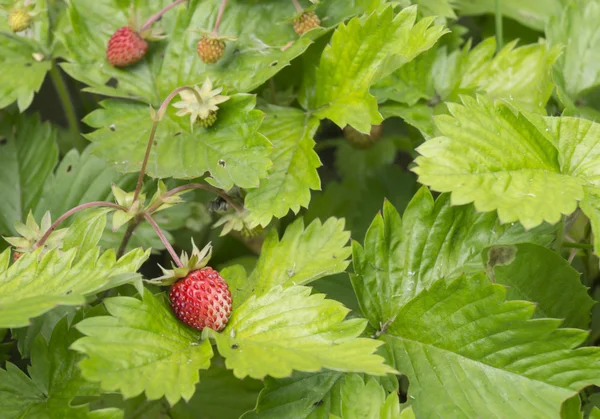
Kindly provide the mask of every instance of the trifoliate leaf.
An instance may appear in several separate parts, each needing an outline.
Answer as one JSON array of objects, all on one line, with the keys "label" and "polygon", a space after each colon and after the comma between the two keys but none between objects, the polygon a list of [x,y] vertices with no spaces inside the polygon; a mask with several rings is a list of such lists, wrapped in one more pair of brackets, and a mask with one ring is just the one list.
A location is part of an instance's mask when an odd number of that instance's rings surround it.
[{"label": "trifoliate leaf", "polygon": [[329,218],[324,224],[319,220],[315,220],[305,228],[303,219],[298,219],[288,227],[280,241],[276,230],[272,229],[263,244],[259,260],[249,279],[254,285],[256,295],[264,294],[277,285],[304,285],[323,277],[344,271],[349,264],[348,257],[351,253],[351,249],[347,246],[350,236],[348,232],[344,230],[344,219]]},{"label": "trifoliate leaf", "polygon": [[507,299],[532,301],[536,303],[535,317],[564,319],[562,326],[588,329],[590,321],[590,311],[595,302],[589,296],[586,288],[581,284],[580,275],[569,263],[555,252],[542,246],[529,243],[522,243],[509,246],[503,246],[493,247],[484,252],[484,260],[491,275],[495,282],[507,286]]},{"label": "trifoliate leaf", "polygon": [[522,114],[516,114],[504,104],[494,105],[483,97],[473,98],[463,97],[463,105],[448,104],[452,116],[440,116],[436,118],[437,128],[442,136],[427,141],[416,150],[421,154],[415,161],[418,166],[414,170],[419,176],[419,181],[437,191],[452,192],[452,204],[459,205],[473,202],[479,211],[497,211],[500,219],[503,223],[519,221],[527,228],[535,227],[545,221],[555,224],[563,214],[571,214],[577,207],[577,201],[584,199],[584,186],[595,186],[600,148],[596,147],[594,132],[600,132],[600,127],[589,121],[566,117],[546,119],[548,126],[545,130],[536,123],[532,123]]},{"label": "trifoliate leaf", "polygon": [[[170,109],[158,126],[147,168],[147,175],[154,177],[196,178],[210,172],[210,182],[226,191],[235,185],[247,188],[258,187],[260,177],[264,178],[271,163],[268,157],[272,147],[268,140],[257,132],[263,118],[262,112],[254,110],[255,98],[249,95],[234,95],[219,108],[217,122],[207,130],[196,125],[192,133],[188,118],[175,116],[175,108]],[[94,154],[115,163],[115,168],[122,172],[139,172],[152,126],[152,121],[145,105],[128,102],[110,100],[102,102],[103,109],[94,111],[85,118],[85,122],[98,130],[87,136],[94,144]]]},{"label": "trifoliate leaf", "polygon": [[269,292],[259,297],[254,295],[243,303],[232,315],[222,334],[207,330],[215,340],[220,354],[226,358],[226,365],[239,379],[248,376],[255,378],[263,378],[268,375],[277,378],[289,376],[293,370],[311,372],[325,368],[342,371],[361,372],[377,375],[384,375],[395,371],[386,365],[382,357],[373,354],[381,342],[370,339],[357,337],[364,331],[366,320],[357,318],[349,320],[344,320],[349,310],[336,300],[327,300],[323,294],[310,295],[312,289],[301,286],[294,286],[286,288],[277,285]]},{"label": "trifoliate leaf", "polygon": [[58,159],[58,149],[56,143],[56,133],[49,124],[41,123],[39,117],[21,115],[13,117],[5,113],[0,123],[0,190],[2,190],[2,199],[0,199],[0,235],[8,236],[14,234],[13,223],[17,221],[23,221],[29,212],[35,205],[40,196],[46,177],[50,175]]},{"label": "trifoliate leaf", "polygon": [[373,13],[365,20],[354,18],[347,24],[341,24],[335,32],[330,43],[323,52],[315,78],[313,91],[306,93],[301,102],[307,102],[316,117],[330,119],[342,128],[349,124],[362,133],[368,133],[373,125],[379,124],[383,119],[377,110],[377,101],[369,92],[370,86],[379,78],[389,74],[424,51],[432,47],[437,40],[446,31],[440,26],[430,26],[434,18],[425,18],[416,23],[416,7],[405,8],[396,17],[391,6],[378,13]]},{"label": "trifoliate leaf", "polygon": [[139,278],[136,272],[149,255],[149,251],[144,252],[140,249],[130,252],[117,261],[113,250],[101,254],[98,248],[93,248],[81,256],[77,256],[77,247],[64,252],[56,249],[41,255],[41,248],[33,252],[24,254],[16,262],[9,266],[10,253],[9,248],[0,255],[0,327],[19,327],[28,325],[30,319],[48,311],[57,305],[82,305],[86,296],[93,295],[105,289],[131,282]]},{"label": "trifoliate leaf", "polygon": [[195,384],[199,381],[198,369],[208,369],[213,353],[209,340],[201,341],[198,332],[186,326],[175,318],[163,295],[156,296],[145,290],[141,300],[129,297],[118,297],[105,299],[104,303],[110,315],[88,319],[77,324],[77,328],[86,336],[75,342],[71,348],[88,355],[79,365],[83,376],[90,381],[100,381],[103,391],[119,391],[126,398],[135,397],[144,391],[149,401],[165,397],[172,406],[181,399],[189,400],[195,392]]},{"label": "trifoliate leaf", "polygon": [[273,217],[282,218],[291,210],[296,213],[303,207],[308,207],[311,190],[320,189],[320,180],[316,169],[321,165],[319,158],[313,149],[315,143],[313,138],[319,122],[317,118],[311,117],[296,109],[272,106],[265,108],[266,116],[260,130],[273,144],[274,152],[270,156],[274,167],[267,178],[261,180],[259,187],[248,191],[244,203],[246,208],[251,212],[250,217],[254,223],[266,226]]},{"label": "trifoliate leaf", "polygon": [[37,8],[43,12],[36,15],[30,28],[18,33],[13,33],[8,26],[7,21],[4,17],[0,23],[0,65],[3,69],[0,73],[0,108],[4,108],[16,101],[20,112],[25,111],[30,105],[36,92],[38,92],[47,73],[52,67],[51,47],[49,43],[49,34],[50,34],[46,0],[40,0],[35,2]]},{"label": "trifoliate leaf", "polygon": [[[171,91],[180,86],[202,84],[207,76],[219,85],[225,84],[229,92],[249,92],[262,84],[286,66],[290,61],[304,52],[314,39],[326,33],[326,29],[318,29],[299,39],[290,24],[282,22],[295,13],[292,3],[284,5],[277,3],[257,5],[251,2],[241,1],[227,7],[220,25],[220,33],[234,37],[235,41],[227,41],[224,56],[215,64],[204,64],[196,54],[196,45],[202,35],[196,30],[212,30],[221,0],[193,0],[164,14],[160,22],[155,23],[154,27],[165,29],[167,40],[152,43],[150,49],[142,61],[134,66],[122,69],[112,67],[105,61],[106,43],[116,29],[127,24],[129,2],[117,3],[107,0],[100,0],[91,5],[85,0],[76,0],[69,3],[68,14],[70,24],[58,35],[70,52],[69,63],[63,64],[63,68],[73,77],[90,86],[89,90],[105,95],[139,99],[156,107]],[[366,10],[361,1],[334,0],[323,6],[321,17],[324,25],[335,26],[343,19]],[[136,5],[140,15],[145,19],[171,2],[170,0],[150,0]]]},{"label": "trifoliate leaf", "polygon": [[572,101],[576,101],[581,93],[590,88],[600,85],[600,54],[591,41],[598,36],[598,27],[595,23],[600,19],[600,2],[594,0],[585,2],[569,1],[562,12],[551,18],[546,28],[546,34],[548,41],[551,45],[559,45],[565,48],[563,53],[556,64],[556,68],[561,72],[564,83],[564,90]]},{"label": "trifoliate leaf", "polygon": [[[95,201],[113,201],[111,187],[114,184],[125,190],[134,189],[137,175],[121,175],[105,161],[91,154],[91,147],[87,147],[81,154],[75,149],[71,150],[63,157],[53,173],[48,176],[44,184],[41,196],[35,208],[34,215],[39,219],[45,211],[50,211],[53,219],[57,218],[68,210],[80,204]],[[72,219],[66,219],[65,226],[70,223]]]},{"label": "trifoliate leaf", "polygon": [[[549,0],[542,2],[538,0],[502,0],[500,4],[502,15],[511,18],[528,27],[539,30],[543,30],[547,21],[552,17],[560,14],[562,9],[563,1],[559,0]],[[452,0],[453,8],[458,11],[459,15],[472,15],[491,14],[495,13],[496,7],[496,0]]]},{"label": "trifoliate leaf", "polygon": [[[2,408],[1,417],[6,419],[29,418],[54,418],[77,419],[97,418],[96,413],[108,414],[97,411],[92,415],[87,405],[72,406],[71,402],[75,397],[90,396],[96,396],[100,394],[100,387],[96,384],[90,383],[83,378],[76,364],[83,356],[68,349],[70,344],[76,340],[80,335],[74,328],[69,328],[67,318],[63,317],[55,327],[48,343],[41,335],[36,339],[31,356],[31,365],[28,369],[29,376],[22,371],[12,363],[7,363],[6,370],[0,368],[0,404]],[[112,416],[108,415],[102,418],[112,418],[123,417],[118,415]],[[118,412],[113,409],[112,415]]]},{"label": "trifoliate leaf", "polygon": [[505,287],[491,284],[484,277],[460,278],[450,283],[443,279],[438,281],[427,291],[423,291],[401,309],[384,338],[393,349],[396,368],[410,379],[408,395],[417,417],[445,416],[452,408],[452,416],[458,418],[502,417],[521,418],[559,418],[562,403],[586,386],[600,383],[600,349],[592,347],[574,349],[586,339],[586,332],[575,329],[558,329],[561,320],[545,319],[529,320],[535,308],[532,303],[517,301],[505,302]]},{"label": "trifoliate leaf", "polygon": [[89,251],[96,247],[103,233],[106,222],[106,215],[113,209],[109,208],[97,208],[99,209],[89,210],[84,213],[80,213],[74,222],[67,231],[63,243],[62,250],[67,251],[72,248],[77,248],[77,253],[73,262],[75,263]]},{"label": "trifoliate leaf", "polygon": [[486,247],[493,244],[510,244],[528,241],[547,244],[552,240],[551,229],[547,225],[526,233],[519,224],[502,225],[494,213],[478,213],[472,205],[452,206],[448,195],[441,195],[435,202],[427,188],[422,188],[414,197],[408,206],[402,220],[396,210],[387,200],[384,204],[383,213],[376,216],[365,238],[364,247],[353,241],[353,260],[354,272],[351,277],[362,311],[377,330],[397,317],[401,307],[440,278],[454,278],[464,272],[474,273],[483,271],[483,265],[479,256]]}]

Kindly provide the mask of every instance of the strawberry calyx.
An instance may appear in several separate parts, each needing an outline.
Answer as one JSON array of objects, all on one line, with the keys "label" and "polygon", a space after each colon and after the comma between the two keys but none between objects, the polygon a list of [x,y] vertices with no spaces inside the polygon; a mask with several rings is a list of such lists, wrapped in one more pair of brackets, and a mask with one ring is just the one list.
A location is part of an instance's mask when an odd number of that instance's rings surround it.
[{"label": "strawberry calyx", "polygon": [[[51,217],[49,210],[45,213],[39,225],[35,220],[31,211],[27,216],[26,224],[18,221],[14,223],[15,230],[22,236],[18,237],[3,237],[4,240],[13,246],[14,254],[19,256],[14,259],[15,261],[24,254],[36,250],[36,245],[52,225]],[[63,240],[67,232],[67,228],[55,230],[50,234],[42,247],[41,252],[46,252],[50,250],[62,247]]]},{"label": "strawberry calyx", "polygon": [[153,279],[145,280],[149,283],[168,286],[173,284],[180,279],[185,278],[191,271],[200,270],[207,267],[209,261],[212,256],[212,246],[210,242],[201,250],[199,250],[192,239],[192,252],[189,256],[184,250],[181,254],[180,259],[183,266],[179,267],[172,265],[172,269],[166,269],[159,265],[164,275]]}]

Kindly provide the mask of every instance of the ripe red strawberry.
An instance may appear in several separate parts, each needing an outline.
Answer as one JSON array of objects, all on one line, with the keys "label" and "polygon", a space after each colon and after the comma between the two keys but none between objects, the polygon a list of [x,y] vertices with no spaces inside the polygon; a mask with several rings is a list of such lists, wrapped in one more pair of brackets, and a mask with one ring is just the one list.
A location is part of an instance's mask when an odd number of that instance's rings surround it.
[{"label": "ripe red strawberry", "polygon": [[189,272],[186,277],[178,281],[171,287],[170,294],[171,307],[177,317],[186,324],[196,329],[201,330],[207,327],[220,332],[225,326],[231,314],[232,301],[230,292],[227,284],[216,271],[209,267],[205,268]]},{"label": "ripe red strawberry", "polygon": [[224,40],[205,35],[198,41],[197,46],[197,52],[199,56],[204,63],[211,64],[216,63],[222,56],[225,50],[226,45]]},{"label": "ripe red strawberry", "polygon": [[125,67],[140,61],[146,53],[148,48],[148,43],[134,30],[127,26],[125,26],[118,29],[111,37],[108,43],[106,54],[108,62],[113,66],[120,67]]},{"label": "ripe red strawberry", "polygon": [[321,23],[319,18],[314,11],[306,11],[296,17],[293,21],[293,25],[295,32],[299,35],[301,35],[313,28],[318,27]]}]

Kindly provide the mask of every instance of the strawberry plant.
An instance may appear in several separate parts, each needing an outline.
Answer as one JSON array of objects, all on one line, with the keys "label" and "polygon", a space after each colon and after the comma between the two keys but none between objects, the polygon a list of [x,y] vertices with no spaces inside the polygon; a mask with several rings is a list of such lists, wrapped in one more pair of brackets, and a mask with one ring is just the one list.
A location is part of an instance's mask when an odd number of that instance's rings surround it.
[{"label": "strawberry plant", "polygon": [[600,265],[600,105],[599,0],[186,0],[2,0],[0,59],[0,418],[174,418],[408,419],[413,418],[600,418]]}]

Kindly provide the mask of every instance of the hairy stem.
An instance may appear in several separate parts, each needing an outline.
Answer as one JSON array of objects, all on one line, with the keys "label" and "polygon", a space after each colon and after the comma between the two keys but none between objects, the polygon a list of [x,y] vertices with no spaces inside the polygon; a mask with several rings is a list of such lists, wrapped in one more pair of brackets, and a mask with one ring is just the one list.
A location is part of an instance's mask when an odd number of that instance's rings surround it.
[{"label": "hairy stem", "polygon": [[44,234],[40,239],[33,247],[36,248],[43,246],[46,241],[53,231],[57,228],[60,223],[69,217],[77,212],[88,208],[97,207],[110,207],[115,208],[121,210],[126,210],[125,208],[117,204],[109,202],[101,201],[95,201],[79,205],[73,208],[66,212],[58,218],[55,221]]},{"label": "hairy stem", "polygon": [[298,14],[303,12],[303,9],[298,0],[292,0],[294,6]]},{"label": "hairy stem", "polygon": [[173,98],[182,91],[188,90],[195,94],[198,102],[202,102],[201,98],[196,90],[188,86],[183,86],[177,88],[169,94],[160,106],[157,112],[157,117],[153,122],[142,165],[140,171],[133,199],[135,201],[138,197],[142,188],[143,180],[154,139],[157,128],[165,112],[167,107]]},{"label": "hairy stem", "polygon": [[147,210],[150,214],[157,210],[163,203],[162,198],[166,198],[182,191],[193,189],[203,189],[215,193],[221,197],[238,212],[243,213],[244,209],[234,202],[227,194],[220,190],[211,186],[197,183],[193,183],[191,184],[183,185],[175,188],[169,191],[162,195],[160,200],[155,203]]},{"label": "hairy stem", "polygon": [[501,0],[495,0],[495,24],[496,34],[497,52],[503,48],[503,23],[502,19]]},{"label": "hairy stem", "polygon": [[218,14],[213,31],[213,35],[217,36],[218,31],[222,18],[227,2],[227,0],[222,0],[218,13]]},{"label": "hairy stem", "polygon": [[75,147],[80,151],[84,150],[85,144],[80,132],[80,125],[76,113],[75,108],[71,100],[71,97],[66,84],[55,62],[53,62],[50,71],[50,75],[59,97],[60,102],[66,117],[68,125],[68,129],[75,142]]},{"label": "hairy stem", "polygon": [[146,212],[143,213],[145,219],[150,223],[170,254],[175,263],[179,267],[184,267],[181,261],[172,246],[169,242],[160,228],[150,214]]},{"label": "hairy stem", "polygon": [[142,32],[150,28],[151,25],[155,22],[165,13],[169,10],[180,4],[188,0],[175,0],[174,2],[168,5],[158,12],[148,18],[139,31]]},{"label": "hairy stem", "polygon": [[117,253],[117,260],[124,255],[127,245],[133,234],[140,222],[139,216],[135,216],[129,223],[126,231],[125,232]]}]

